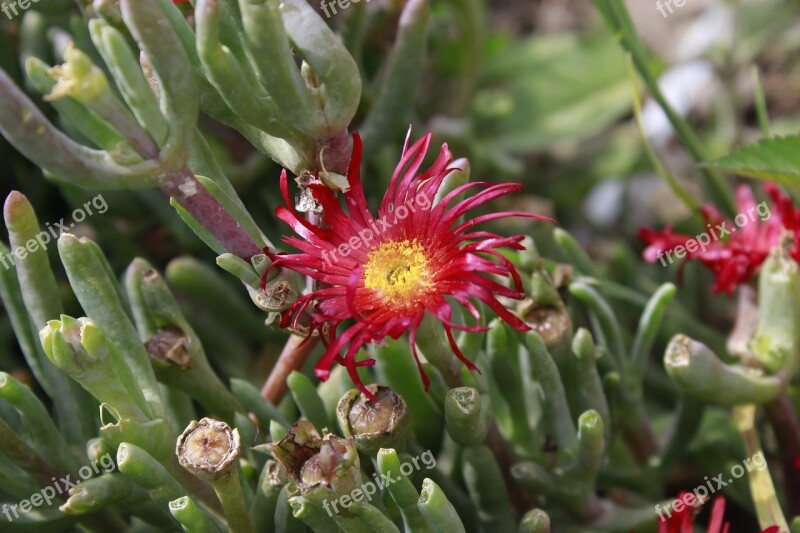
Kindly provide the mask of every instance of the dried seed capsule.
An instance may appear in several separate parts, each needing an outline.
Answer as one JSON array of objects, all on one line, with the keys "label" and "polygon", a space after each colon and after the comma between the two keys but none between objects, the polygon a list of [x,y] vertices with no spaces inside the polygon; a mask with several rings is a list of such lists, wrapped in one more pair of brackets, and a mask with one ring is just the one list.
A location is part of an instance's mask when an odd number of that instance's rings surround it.
[{"label": "dried seed capsule", "polygon": [[375,453],[381,448],[398,448],[403,444],[409,424],[409,418],[406,404],[401,396],[388,387],[372,384],[366,387],[375,397],[376,401],[371,401],[366,395],[354,389],[347,392],[340,400],[337,407],[337,417],[341,428],[345,436],[352,436],[358,449],[369,454]]}]

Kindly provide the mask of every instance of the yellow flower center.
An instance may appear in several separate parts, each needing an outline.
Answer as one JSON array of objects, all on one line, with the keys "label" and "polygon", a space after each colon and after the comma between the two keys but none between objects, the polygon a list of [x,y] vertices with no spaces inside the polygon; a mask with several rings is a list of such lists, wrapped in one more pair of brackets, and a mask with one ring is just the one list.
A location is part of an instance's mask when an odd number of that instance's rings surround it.
[{"label": "yellow flower center", "polygon": [[410,240],[383,242],[369,253],[364,275],[364,284],[366,288],[381,292],[386,301],[398,304],[410,303],[425,290],[429,283],[430,275],[425,251],[416,239]]}]

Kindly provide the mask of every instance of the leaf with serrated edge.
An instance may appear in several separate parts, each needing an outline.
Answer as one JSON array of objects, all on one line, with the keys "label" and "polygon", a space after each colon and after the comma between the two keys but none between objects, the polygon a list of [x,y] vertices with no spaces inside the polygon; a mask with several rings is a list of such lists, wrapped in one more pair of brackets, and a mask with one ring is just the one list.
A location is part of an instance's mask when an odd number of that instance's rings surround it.
[{"label": "leaf with serrated edge", "polygon": [[727,155],[714,161],[706,163],[705,166],[745,176],[778,182],[785,185],[794,186],[800,185],[800,134],[766,139],[754,144],[742,147]]}]

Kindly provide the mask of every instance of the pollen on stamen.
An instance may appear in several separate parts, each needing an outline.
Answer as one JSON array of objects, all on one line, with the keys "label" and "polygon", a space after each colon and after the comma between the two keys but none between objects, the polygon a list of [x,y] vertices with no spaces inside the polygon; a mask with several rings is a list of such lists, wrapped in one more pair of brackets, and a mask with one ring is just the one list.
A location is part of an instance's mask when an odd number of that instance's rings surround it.
[{"label": "pollen on stamen", "polygon": [[368,260],[364,272],[364,286],[381,294],[387,303],[401,305],[415,303],[418,298],[426,293],[427,289],[430,285],[430,271],[424,248],[416,239],[408,240],[383,242],[368,254]]}]

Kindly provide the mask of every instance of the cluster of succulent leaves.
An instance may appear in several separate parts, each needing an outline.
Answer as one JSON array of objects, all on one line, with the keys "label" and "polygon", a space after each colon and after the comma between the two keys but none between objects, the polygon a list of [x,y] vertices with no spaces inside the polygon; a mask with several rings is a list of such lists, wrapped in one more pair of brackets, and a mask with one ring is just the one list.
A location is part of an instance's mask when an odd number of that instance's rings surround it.
[{"label": "cluster of succulent leaves", "polygon": [[[366,408],[342,368],[320,385],[299,371],[287,377],[288,395],[274,406],[249,379],[257,346],[276,347],[287,336],[274,321],[305,282],[285,271],[259,285],[269,261],[260,251],[272,243],[276,186],[254,187],[254,179],[283,166],[299,177],[318,170],[325,185],[340,189],[350,152],[349,130],[359,129],[368,152],[367,168],[373,176],[388,176],[408,122],[425,123],[471,160],[473,173],[520,174],[525,153],[564,141],[582,141],[612,126],[632,108],[627,58],[665,109],[686,149],[698,162],[710,159],[688,124],[671,110],[655,84],[652,65],[619,0],[597,0],[597,8],[623,47],[603,31],[587,40],[570,35],[511,43],[502,35],[487,36],[482,1],[355,3],[328,25],[305,0],[198,0],[189,7],[166,0],[83,0],[49,0],[26,12],[0,40],[0,131],[7,140],[0,152],[16,181],[41,172],[73,206],[103,190],[120,225],[92,221],[105,252],[89,238],[64,234],[50,251],[39,249],[0,271],[0,292],[10,324],[1,334],[18,342],[27,370],[9,352],[1,355],[0,394],[0,495],[11,505],[110,453],[117,467],[83,482],[51,508],[37,509],[1,526],[2,531],[154,531],[499,531],[654,531],[658,522],[652,507],[761,450],[754,411],[762,405],[772,428],[764,442],[772,467],[726,489],[747,523],[790,528],[781,508],[798,514],[797,473],[785,467],[797,442],[796,387],[792,388],[800,331],[798,266],[777,250],[762,268],[754,304],[761,312],[748,338],[728,337],[698,319],[704,309],[690,293],[703,283],[687,279],[689,297],[676,298],[676,287],[646,278],[623,250],[606,266],[595,264],[567,231],[536,228],[525,252],[508,254],[522,275],[527,298],[514,309],[534,330],[523,335],[496,319],[487,333],[464,333],[458,340],[462,350],[482,371],[479,375],[457,366],[444,335],[429,331],[417,340],[432,387],[424,392],[406,339],[374,345],[376,367],[364,370],[363,381],[383,384],[374,416],[358,419]],[[768,139],[702,168],[706,194],[723,207],[731,195],[715,167],[797,185],[797,137]],[[588,180],[638,165],[644,157],[634,133],[620,130],[588,146]],[[11,250],[25,245],[41,226],[27,197],[15,192],[6,199],[4,214]],[[186,254],[158,269],[140,257],[153,218]],[[376,472],[399,478],[373,498],[329,515],[323,505],[371,480]],[[210,468],[191,461],[197,431],[225,443],[224,464]],[[400,465],[430,450],[437,466],[400,475]],[[234,135],[253,146],[243,162],[231,157],[224,140]],[[590,185],[563,180],[549,191],[557,198]],[[742,342],[757,360],[753,366],[732,362]],[[699,475],[680,480],[682,466],[700,464]],[[380,194],[385,178],[365,182],[371,194]],[[29,186],[36,203],[49,189]],[[666,344],[664,375],[658,354]],[[200,242],[214,252],[219,271]]]}]

